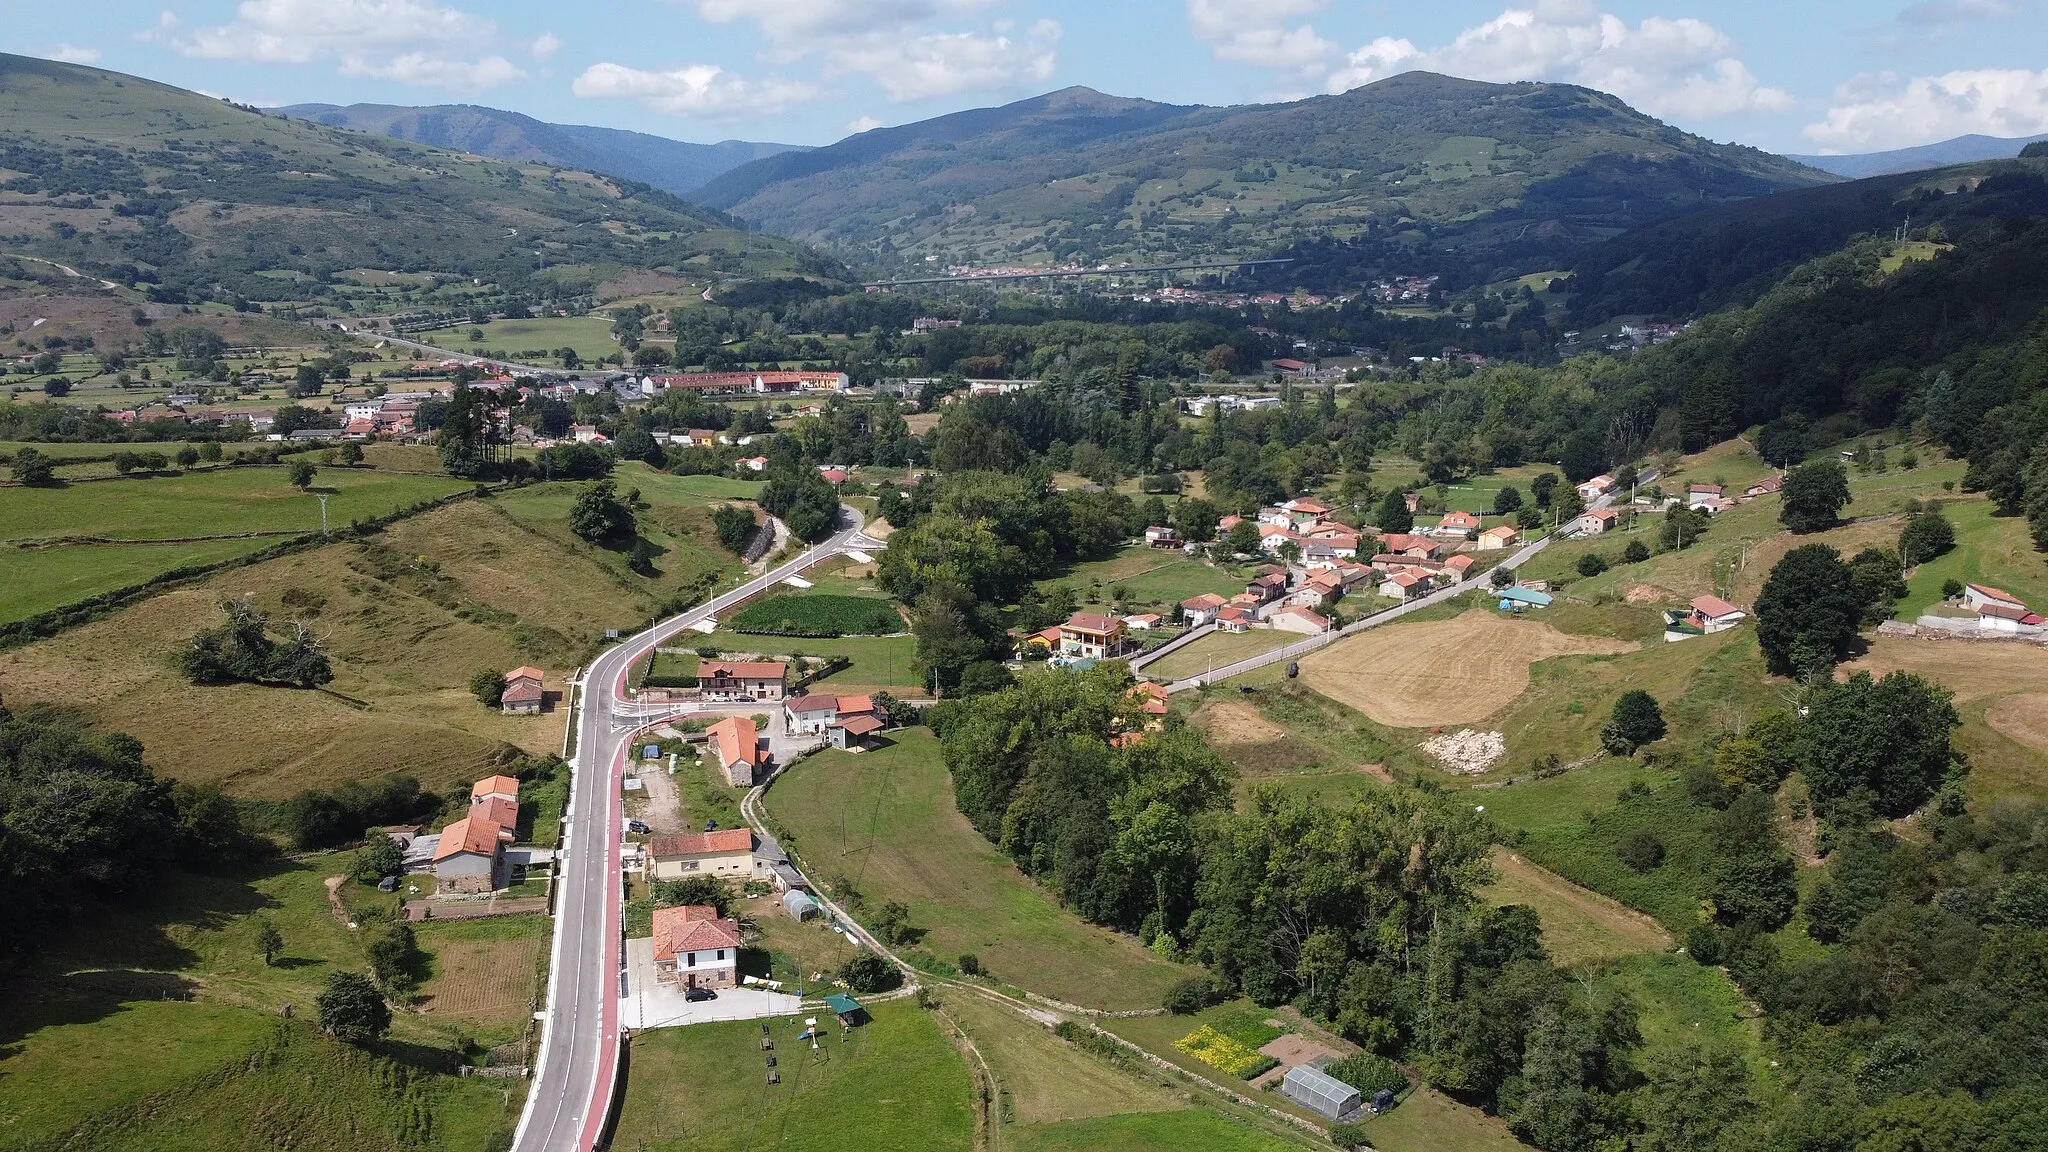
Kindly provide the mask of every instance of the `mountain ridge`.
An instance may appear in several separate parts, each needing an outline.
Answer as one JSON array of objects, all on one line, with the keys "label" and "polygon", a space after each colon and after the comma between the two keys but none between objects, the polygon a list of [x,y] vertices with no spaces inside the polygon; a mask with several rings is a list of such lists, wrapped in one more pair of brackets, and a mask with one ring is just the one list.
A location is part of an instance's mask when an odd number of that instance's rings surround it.
[{"label": "mountain ridge", "polygon": [[1850,179],[1857,179],[1928,170],[1977,161],[2015,158],[2026,144],[2048,140],[2048,133],[2038,135],[2008,138],[1969,134],[1925,145],[1870,153],[1839,155],[1787,155],[1788,159]]},{"label": "mountain ridge", "polygon": [[363,103],[344,105],[305,103],[264,109],[268,113],[506,160],[588,170],[637,181],[684,196],[733,167],[784,152],[808,150],[802,146],[728,139],[712,144],[691,143],[657,135],[597,126],[554,123],[507,110],[469,104],[416,106]]},{"label": "mountain ridge", "polygon": [[1169,105],[1075,88],[858,135],[806,153],[781,155],[739,166],[704,185],[691,198],[779,234],[872,259],[880,272],[935,263],[1056,263],[1266,254],[1304,242],[1373,240],[1372,258],[1323,264],[1333,282],[1411,264],[1424,271],[1455,249],[1457,274],[1470,279],[1504,268],[1556,266],[1574,247],[1694,207],[1831,182],[1837,178],[1756,149],[1710,142],[1650,118],[1609,95],[1565,84],[1490,84],[1413,71],[1344,93],[1285,103],[1228,107]]}]

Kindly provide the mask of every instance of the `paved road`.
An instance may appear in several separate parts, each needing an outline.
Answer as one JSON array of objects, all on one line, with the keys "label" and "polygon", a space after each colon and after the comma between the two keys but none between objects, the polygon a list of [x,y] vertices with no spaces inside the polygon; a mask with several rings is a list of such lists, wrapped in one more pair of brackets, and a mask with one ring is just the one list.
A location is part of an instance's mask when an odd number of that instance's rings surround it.
[{"label": "paved road", "polygon": [[[1199,677],[1180,680],[1166,685],[1169,694],[1192,690],[1280,662],[1295,660],[1349,635],[1398,620],[1426,608],[1471,591],[1491,588],[1488,579],[1475,577],[1358,620],[1336,631],[1319,635],[1213,669]],[[1523,546],[1495,568],[1517,569],[1546,548],[1558,536],[1554,534]],[[1624,494],[1616,492],[1596,499],[1588,505],[1589,510],[1606,508]],[[1656,469],[1645,469],[1638,480],[1639,485],[1652,482],[1658,475]]]},{"label": "paved road", "polygon": [[626,748],[638,731],[662,721],[625,701],[624,681],[632,665],[660,642],[709,615],[717,614],[826,558],[852,550],[880,549],[884,546],[860,533],[861,518],[853,509],[841,507],[842,530],[803,555],[693,609],[659,623],[611,649],[594,661],[579,682],[571,791],[557,883],[557,905],[547,1008],[536,1071],[514,1141],[514,1152],[589,1152],[600,1138],[616,1084],[620,1044],[619,993],[622,967],[621,786]]}]

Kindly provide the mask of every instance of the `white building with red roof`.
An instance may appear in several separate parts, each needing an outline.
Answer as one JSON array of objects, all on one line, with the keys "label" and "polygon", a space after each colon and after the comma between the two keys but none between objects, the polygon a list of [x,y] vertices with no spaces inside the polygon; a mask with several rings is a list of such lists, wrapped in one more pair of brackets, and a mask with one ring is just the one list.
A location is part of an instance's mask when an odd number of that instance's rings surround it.
[{"label": "white building with red roof", "polygon": [[736,964],[743,937],[736,920],[720,918],[714,907],[698,905],[654,909],[652,920],[653,957],[657,980],[690,988],[730,988],[737,985]]}]

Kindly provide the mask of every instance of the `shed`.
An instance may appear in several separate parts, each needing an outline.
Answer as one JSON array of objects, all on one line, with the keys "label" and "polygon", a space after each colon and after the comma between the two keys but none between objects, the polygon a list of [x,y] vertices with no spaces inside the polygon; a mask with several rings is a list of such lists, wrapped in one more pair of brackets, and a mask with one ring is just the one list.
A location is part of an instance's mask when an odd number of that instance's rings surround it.
[{"label": "shed", "polygon": [[1500,607],[1504,610],[1516,610],[1526,607],[1548,607],[1554,599],[1546,593],[1520,587],[1509,587],[1499,591]]},{"label": "shed", "polygon": [[793,889],[784,894],[782,902],[785,909],[794,920],[802,921],[821,912],[820,906],[808,893]]},{"label": "shed", "polygon": [[852,997],[844,993],[834,993],[827,996],[825,1002],[827,1007],[838,1016],[843,1025],[853,1025],[862,1022],[863,1007]]},{"label": "shed", "polygon": [[649,760],[659,759],[662,754],[659,744],[645,744],[642,750],[642,759]]},{"label": "shed", "polygon": [[1279,1088],[1283,1096],[1331,1120],[1338,1120],[1359,1108],[1363,1098],[1359,1090],[1305,1063],[1288,1070]]}]

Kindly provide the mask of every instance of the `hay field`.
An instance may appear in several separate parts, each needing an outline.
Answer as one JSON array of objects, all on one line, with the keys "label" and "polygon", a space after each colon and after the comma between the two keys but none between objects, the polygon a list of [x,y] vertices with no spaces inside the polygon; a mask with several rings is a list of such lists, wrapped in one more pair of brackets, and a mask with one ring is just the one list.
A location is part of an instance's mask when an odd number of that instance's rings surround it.
[{"label": "hay field", "polygon": [[521,916],[461,923],[429,924],[418,927],[422,946],[433,954],[433,975],[422,988],[424,999],[419,1011],[441,1024],[497,1033],[517,1033],[529,1019],[533,997],[540,979],[540,966],[548,945],[549,920],[541,916]]},{"label": "hay field", "polygon": [[1551,657],[1573,654],[1618,654],[1637,650],[1637,644],[1598,637],[1568,635],[1538,620],[1507,617],[1476,609],[1453,619],[1375,629],[1312,654],[1301,662],[1302,677],[1314,690],[1360,711],[1377,723],[1402,729],[1475,722],[1513,702],[1530,684],[1530,664]]},{"label": "hay field", "polygon": [[2043,753],[2048,753],[2048,693],[2035,692],[2005,697],[1994,702],[1985,712],[1986,722],[1995,730],[2016,741]]},{"label": "hay field", "polygon": [[1837,675],[1844,677],[1863,670],[1879,677],[1898,669],[1918,673],[1953,691],[1962,723],[1953,743],[1970,759],[1970,795],[1980,800],[2011,792],[2036,795],[2048,784],[2048,724],[2042,720],[2041,706],[2048,701],[2048,648],[2031,643],[1918,640],[1875,637],[1863,657],[1842,666]]},{"label": "hay field", "polygon": [[1671,950],[1672,938],[1655,920],[1612,899],[1578,886],[1504,848],[1496,848],[1492,857],[1498,878],[1482,892],[1485,899],[1495,905],[1521,904],[1535,909],[1540,916],[1544,946],[1556,963],[1567,967],[1583,961]]}]

